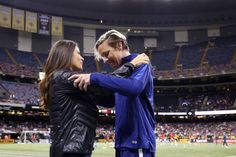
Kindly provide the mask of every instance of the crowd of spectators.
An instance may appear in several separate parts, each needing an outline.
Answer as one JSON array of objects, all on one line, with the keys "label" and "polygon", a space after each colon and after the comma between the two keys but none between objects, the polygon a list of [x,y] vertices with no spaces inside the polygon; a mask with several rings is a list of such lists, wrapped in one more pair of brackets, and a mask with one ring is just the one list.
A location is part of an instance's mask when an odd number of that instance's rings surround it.
[{"label": "crowd of spectators", "polygon": [[[192,136],[197,137],[201,137],[202,139],[206,139],[208,135],[209,136],[222,136],[225,134],[232,136],[236,136],[236,122],[232,121],[230,122],[219,122],[197,123],[158,123],[157,122],[155,131],[156,135],[156,138],[160,140],[166,140],[164,141],[170,140],[170,137],[181,139],[188,138],[189,140]],[[30,131],[34,130],[41,131],[49,131],[50,125],[44,122],[17,122],[17,123],[13,121],[0,121],[0,134],[1,134],[7,131],[15,132],[20,134],[23,131]],[[99,139],[105,142],[109,142],[114,141],[115,133],[114,129],[115,130],[113,125],[99,125],[96,130],[96,139],[99,140]]]},{"label": "crowd of spectators", "polygon": [[227,64],[223,64],[211,66],[206,65],[201,67],[190,69],[185,69],[179,68],[174,70],[162,71],[156,70],[154,67],[155,76],[158,80],[167,79],[174,79],[179,78],[177,79],[184,78],[188,78],[199,77],[215,75],[220,75],[230,73],[235,73],[236,71],[236,63],[229,63]]},{"label": "crowd of spectators", "polygon": [[[161,96],[155,95],[155,102],[157,106],[157,110],[160,111],[168,111],[176,112],[181,111],[185,112],[186,111],[190,111],[223,110],[232,109],[236,108],[235,104],[236,98],[236,97],[235,93],[231,92],[227,91],[229,92],[219,94],[215,93],[216,94],[201,94],[195,95],[197,94],[179,95],[167,95]],[[7,99],[1,99],[0,101],[9,102],[19,103],[24,104],[30,104],[39,105],[39,95],[38,88],[37,84],[17,83],[16,82],[0,81],[0,85],[6,89],[8,94],[9,92],[11,96]],[[112,112],[115,109],[109,109],[102,107],[99,106],[99,110],[101,110],[101,113],[108,114]]]},{"label": "crowd of spectators", "polygon": [[[230,37],[221,37],[214,39],[209,39],[209,41],[199,43],[192,45],[182,45],[180,49],[178,45],[175,49],[157,51],[150,53],[151,60],[153,67],[154,65],[155,77],[158,79],[171,79],[175,78],[198,77],[231,73],[236,73],[236,64],[234,58],[236,51],[236,36]],[[37,53],[27,52],[15,50],[11,50],[0,48],[0,74],[5,75],[19,76],[21,77],[38,78],[38,74],[41,69],[42,71],[42,65],[45,61],[48,55]],[[84,56],[85,59],[83,72],[94,72],[98,71],[103,72],[109,72],[113,70],[110,67],[103,63],[96,63],[93,56]],[[205,57],[203,59],[202,57],[206,51]],[[179,57],[177,64],[176,62],[177,56]],[[178,66],[174,67],[176,63]]]},{"label": "crowd of spectators", "polygon": [[206,139],[208,135],[211,136],[222,136],[225,134],[231,135],[232,136],[236,136],[236,122],[234,121],[230,122],[219,122],[199,123],[157,123],[156,128],[156,134],[157,138],[167,141],[169,140],[170,135],[172,135],[176,136],[180,139],[185,138],[192,138],[193,135],[195,138],[200,137],[203,139]]},{"label": "crowd of spectators", "polygon": [[224,94],[209,94],[191,95],[187,95],[181,96],[183,95],[167,96],[169,95],[157,97],[156,101],[157,105],[157,110],[160,112],[181,112],[200,111],[207,111],[220,110],[224,110],[235,109],[236,107],[234,103],[235,103],[236,99],[236,95],[233,93],[228,93]]},{"label": "crowd of spectators", "polygon": [[115,131],[113,126],[111,125],[105,125],[101,126],[101,125],[97,127],[96,132],[96,138],[97,140],[102,139],[106,140],[104,141],[107,142],[113,141],[114,143],[115,135]]},{"label": "crowd of spectators", "polygon": [[6,89],[10,94],[10,97],[7,99],[2,100],[0,101],[11,102],[25,104],[39,104],[39,95],[38,86],[34,84],[22,83],[13,82],[5,81],[0,81],[0,85]]},{"label": "crowd of spectators", "polygon": [[5,75],[13,76],[17,76],[23,78],[36,78],[34,79],[38,78],[39,72],[40,72],[39,68],[27,66],[25,65],[16,65],[8,63],[0,63],[0,74],[4,76]]},{"label": "crowd of spectators", "polygon": [[[151,61],[154,67],[154,72],[155,76],[158,80],[167,79],[196,77],[200,77],[214,75],[219,75],[236,72],[236,64],[233,60],[233,55],[235,55],[236,36],[223,38],[222,37],[192,45],[183,45],[180,50],[177,46],[175,49],[159,51],[151,53]],[[0,48],[0,76],[10,75],[11,76],[17,76],[23,78],[38,78],[39,72],[43,69],[39,63],[43,64],[47,58],[46,54],[35,53],[31,52],[26,52],[15,50]],[[184,98],[177,97],[172,104],[168,104],[169,106],[168,110],[173,110],[186,109],[190,107],[197,110],[227,109],[231,107],[235,101],[235,97],[218,95],[212,96],[202,95],[204,96],[187,96]],[[0,85],[4,87],[10,95],[10,99],[6,100],[12,102],[28,104],[39,104],[39,95],[37,85],[3,81],[0,81]],[[108,66],[103,63],[96,63],[93,56],[84,56],[85,60],[83,73],[100,71],[101,72],[110,72],[111,70]],[[206,64],[200,66],[200,61],[206,48],[209,51],[206,53],[205,62]],[[174,66],[178,52],[180,52],[179,60],[178,64],[182,65],[174,70]],[[162,103],[158,102],[159,108],[162,109]]]},{"label": "crowd of spectators", "polygon": [[6,132],[10,132],[21,133],[23,131],[48,131],[49,129],[49,124],[44,122],[37,122],[39,123],[33,122],[17,122],[17,123],[14,121],[2,121],[1,119],[0,124],[0,134]]}]

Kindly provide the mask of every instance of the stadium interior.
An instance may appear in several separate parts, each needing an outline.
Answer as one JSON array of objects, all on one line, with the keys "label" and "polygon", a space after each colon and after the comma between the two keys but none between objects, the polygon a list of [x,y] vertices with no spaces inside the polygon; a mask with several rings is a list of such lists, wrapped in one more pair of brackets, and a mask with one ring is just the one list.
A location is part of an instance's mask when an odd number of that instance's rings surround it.
[{"label": "stadium interior", "polygon": [[[79,45],[82,55],[85,59],[83,73],[100,72],[109,74],[113,69],[101,62],[95,60],[93,54],[93,47],[95,42],[101,34],[111,29],[117,29],[126,35],[132,53],[146,53],[150,58],[154,74],[154,93],[155,115],[157,123],[155,131],[157,144],[168,143],[188,143],[207,144],[220,143],[221,146],[225,133],[231,146],[236,144],[236,8],[236,1],[232,0],[225,1],[219,0],[126,0],[102,0],[96,1],[82,0],[78,1],[72,0],[42,0],[38,1],[28,0],[0,0],[0,153],[2,143],[50,143],[49,133],[50,129],[49,115],[47,110],[42,110],[39,106],[39,92],[38,87],[39,75],[42,70],[52,44],[61,39],[75,40]],[[114,127],[115,112],[114,108],[99,107],[99,125],[96,132],[96,138],[98,143],[114,142]],[[228,155],[236,156],[235,147]],[[159,157],[165,157],[164,153]],[[194,157],[190,153],[188,157]],[[22,136],[23,131],[26,134]],[[32,131],[28,133],[24,131]]]}]

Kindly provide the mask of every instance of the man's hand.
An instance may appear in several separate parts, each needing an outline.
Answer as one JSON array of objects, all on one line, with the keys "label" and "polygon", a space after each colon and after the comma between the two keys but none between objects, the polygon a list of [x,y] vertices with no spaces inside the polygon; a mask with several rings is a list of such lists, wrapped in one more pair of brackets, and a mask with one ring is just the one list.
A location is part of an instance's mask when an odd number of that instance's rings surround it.
[{"label": "man's hand", "polygon": [[88,84],[89,86],[90,84],[90,74],[75,74],[68,78],[70,80],[74,80],[74,84],[73,82],[74,87],[78,88],[78,86],[80,90],[84,90],[87,91]]}]

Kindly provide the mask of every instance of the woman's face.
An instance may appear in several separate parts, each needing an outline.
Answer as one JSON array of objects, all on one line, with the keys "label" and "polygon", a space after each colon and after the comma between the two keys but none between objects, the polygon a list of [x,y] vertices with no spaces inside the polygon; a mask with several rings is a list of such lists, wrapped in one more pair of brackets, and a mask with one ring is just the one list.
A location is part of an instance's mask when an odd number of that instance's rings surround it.
[{"label": "woman's face", "polygon": [[71,64],[72,70],[77,71],[81,71],[83,68],[83,64],[84,58],[80,55],[80,51],[78,47],[76,46],[73,53],[72,58]]}]

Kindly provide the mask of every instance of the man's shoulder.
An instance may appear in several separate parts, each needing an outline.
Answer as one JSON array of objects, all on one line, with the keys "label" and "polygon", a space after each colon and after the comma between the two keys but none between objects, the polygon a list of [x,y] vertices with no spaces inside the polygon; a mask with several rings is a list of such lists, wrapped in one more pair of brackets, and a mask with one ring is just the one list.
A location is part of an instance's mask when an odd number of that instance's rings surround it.
[{"label": "man's shoulder", "polygon": [[153,74],[151,65],[149,64],[144,64],[135,69],[132,75],[130,76],[133,77],[140,77],[146,75],[144,76],[148,76],[152,77]]},{"label": "man's shoulder", "polygon": [[134,70],[137,72],[141,72],[144,71],[142,72],[147,71],[151,71],[152,67],[151,64],[143,64],[141,65]]}]

